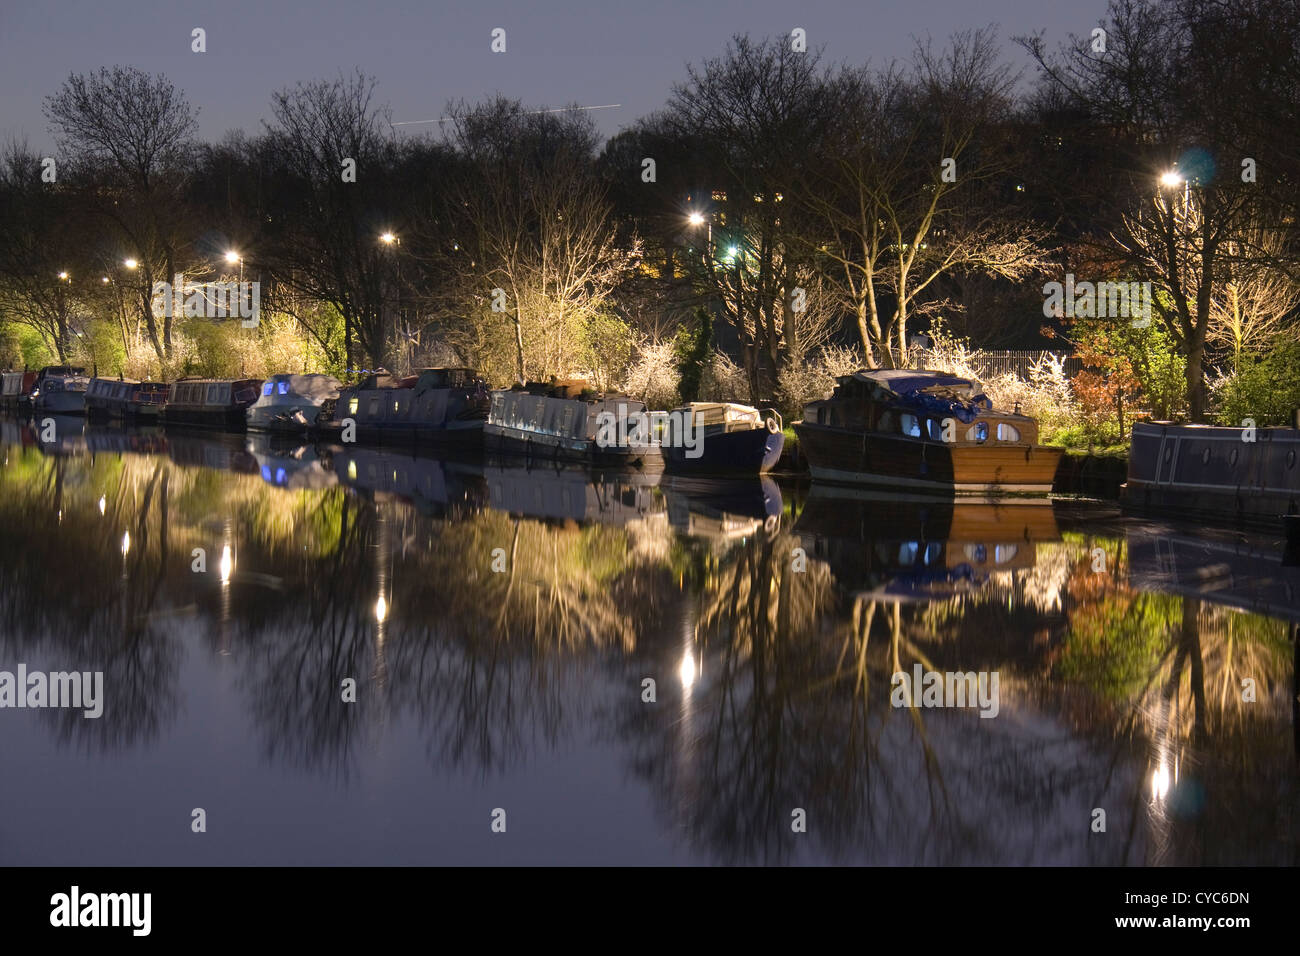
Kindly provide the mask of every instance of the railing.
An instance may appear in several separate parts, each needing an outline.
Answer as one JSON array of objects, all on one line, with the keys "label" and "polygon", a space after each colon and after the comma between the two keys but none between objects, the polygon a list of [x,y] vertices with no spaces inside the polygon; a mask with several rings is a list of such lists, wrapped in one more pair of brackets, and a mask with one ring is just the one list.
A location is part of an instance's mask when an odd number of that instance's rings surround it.
[{"label": "railing", "polygon": [[[1023,350],[979,350],[967,353],[966,359],[982,379],[986,379],[1005,374],[1012,374],[1023,380],[1028,380],[1031,368],[1049,355],[1058,354],[1047,351]],[[925,367],[929,350],[922,348],[909,349],[908,364],[913,367]],[[1075,356],[1066,356],[1064,360],[1064,371],[1068,377],[1072,377],[1084,368],[1083,360]]]}]

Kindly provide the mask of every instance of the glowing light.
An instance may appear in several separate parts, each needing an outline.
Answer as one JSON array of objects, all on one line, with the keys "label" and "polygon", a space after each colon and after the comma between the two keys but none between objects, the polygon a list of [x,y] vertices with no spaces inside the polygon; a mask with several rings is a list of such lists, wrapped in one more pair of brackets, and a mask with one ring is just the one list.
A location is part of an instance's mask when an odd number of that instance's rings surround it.
[{"label": "glowing light", "polygon": [[58,274],[58,279],[66,281],[69,277],[69,272],[63,271]]},{"label": "glowing light", "polygon": [[110,282],[110,281],[109,277],[105,276],[101,278],[102,283],[106,284]]},{"label": "glowing light", "polygon": [[138,261],[133,258],[129,258],[123,261],[126,268],[134,270],[138,267]]},{"label": "glowing light", "polygon": [[380,236],[380,240],[386,244],[392,244],[396,240],[396,236],[390,232],[386,232]]},{"label": "glowing light", "polygon": [[728,247],[728,255],[734,258],[738,253],[738,247],[733,245]]},{"label": "glowing light", "polygon": [[697,676],[697,669],[692,655],[688,652],[684,656],[680,666],[679,673],[684,688],[689,689],[695,683]]},{"label": "glowing light", "polygon": [[697,212],[692,212],[689,216],[689,221],[692,226],[700,226],[706,221],[703,215]]},{"label": "glowing light", "polygon": [[376,619],[379,623],[383,623],[386,619],[388,612],[388,606],[384,596],[381,593],[375,605],[375,615]]},{"label": "glowing light", "polygon": [[1162,800],[1166,797],[1170,788],[1170,775],[1167,764],[1162,761],[1158,768],[1153,772],[1152,779],[1152,792],[1155,799]]},{"label": "glowing light", "polygon": [[124,557],[129,553],[131,543],[129,531],[125,531],[122,539],[121,550]]},{"label": "glowing light", "polygon": [[1160,178],[1161,185],[1166,188],[1174,188],[1184,183],[1184,177],[1176,171],[1171,170],[1163,174]]},{"label": "glowing light", "polygon": [[231,547],[226,544],[223,548],[219,564],[220,582],[224,584],[229,582],[233,571],[234,564]]},{"label": "glowing light", "polygon": [[103,516],[106,510],[106,500],[105,496],[101,495],[101,497],[98,501],[98,507],[99,513]]},{"label": "glowing light", "polygon": [[232,264],[239,262],[241,258],[237,252],[233,251],[227,251],[224,256],[226,262]]}]

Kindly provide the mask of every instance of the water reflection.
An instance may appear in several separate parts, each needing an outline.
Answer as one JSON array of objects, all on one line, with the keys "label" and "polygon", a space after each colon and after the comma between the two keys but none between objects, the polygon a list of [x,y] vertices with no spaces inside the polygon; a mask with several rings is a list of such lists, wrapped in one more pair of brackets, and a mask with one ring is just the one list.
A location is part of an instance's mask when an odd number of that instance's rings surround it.
[{"label": "water reflection", "polygon": [[[76,427],[49,443],[30,427],[5,422],[0,489],[0,664],[105,670],[106,704],[101,720],[42,710],[31,738],[15,730],[17,760],[56,759],[76,773],[81,754],[153,753],[189,710],[216,721],[219,706],[198,688],[209,674],[226,674],[242,731],[228,754],[193,748],[194,769],[217,761],[259,800],[288,772],[325,792],[420,787],[436,802],[488,781],[540,795],[552,765],[572,768],[565,799],[592,820],[613,819],[638,850],[556,841],[549,857],[636,861],[645,857],[710,862],[1057,863],[1290,863],[1297,855],[1294,632],[1285,619],[1295,581],[1272,541],[1200,537],[1047,504],[944,504],[781,488],[774,482],[703,484],[422,456],[404,450],[305,446],[261,438]],[[893,707],[890,676],[920,664],[928,672],[998,672],[1001,702],[996,720],[970,710]],[[404,837],[376,835],[379,860],[399,854],[408,828]],[[233,842],[249,853],[264,852],[265,834]],[[1095,807],[1107,811],[1106,833],[1090,832]],[[615,798],[590,781],[623,780]],[[791,829],[796,810],[806,814],[807,833]]]}]

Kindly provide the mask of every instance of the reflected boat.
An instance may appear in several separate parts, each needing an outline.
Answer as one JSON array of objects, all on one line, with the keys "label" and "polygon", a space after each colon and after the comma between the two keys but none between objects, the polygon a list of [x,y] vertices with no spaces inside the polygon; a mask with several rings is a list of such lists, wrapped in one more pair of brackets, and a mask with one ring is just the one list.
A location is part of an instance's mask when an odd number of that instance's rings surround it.
[{"label": "reflected boat", "polygon": [[588,522],[619,525],[665,511],[665,505],[657,490],[658,477],[632,473],[591,471],[581,467],[535,468],[490,463],[484,470],[490,507],[516,515],[545,520]]},{"label": "reflected boat", "polygon": [[263,481],[276,487],[292,490],[320,490],[337,484],[337,477],[322,461],[314,445],[281,439],[271,434],[253,434],[246,440],[245,449],[256,460],[259,473]]},{"label": "reflected boat", "polygon": [[375,499],[391,496],[410,504],[423,514],[436,515],[477,509],[484,498],[481,473],[470,463],[389,449],[349,445],[328,445],[328,466],[337,478],[338,483]]},{"label": "reflected boat", "polygon": [[165,453],[167,448],[167,439],[161,427],[115,428],[93,425],[85,429],[85,438],[88,449],[91,453],[123,453],[154,454]]},{"label": "reflected boat", "polygon": [[666,476],[661,485],[666,501],[670,524],[690,536],[725,540],[744,539],[755,535],[764,530],[770,533],[779,529],[783,505],[781,491],[775,481],[766,476],[749,480],[714,481]]},{"label": "reflected boat", "polygon": [[26,371],[5,371],[0,377],[0,408],[11,411],[30,408],[32,391],[35,386],[39,373]]},{"label": "reflected boat", "polygon": [[994,572],[1034,568],[1038,543],[1061,540],[1053,504],[1047,500],[1017,499],[1002,501],[924,500],[841,495],[815,484],[793,530],[804,540],[808,555],[824,559],[843,586],[876,599],[899,601],[928,601],[984,585]]}]

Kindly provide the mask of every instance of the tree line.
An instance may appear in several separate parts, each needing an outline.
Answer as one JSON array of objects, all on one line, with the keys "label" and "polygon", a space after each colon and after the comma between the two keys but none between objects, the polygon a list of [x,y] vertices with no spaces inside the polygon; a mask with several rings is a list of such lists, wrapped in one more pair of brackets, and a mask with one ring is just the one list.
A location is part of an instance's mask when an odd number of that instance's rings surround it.
[{"label": "tree line", "polygon": [[[58,150],[49,158],[13,142],[0,164],[0,359],[11,368],[54,360],[93,363],[100,373],[150,377],[314,368],[345,374],[451,363],[477,366],[498,384],[582,375],[603,388],[653,387],[671,376],[673,393],[693,399],[709,362],[731,363],[730,397],[755,401],[790,392],[799,375],[837,349],[866,367],[907,365],[913,336],[937,327],[987,347],[1035,347],[1061,337],[1134,376],[1140,389],[1151,354],[1174,356],[1175,410],[1201,421],[1239,384],[1296,355],[1300,273],[1295,226],[1300,176],[1300,8],[1285,0],[1113,0],[1097,30],[1053,44],[1040,35],[1013,38],[1036,65],[1028,74],[1014,72],[993,29],[965,31],[884,65],[834,63],[786,37],[735,37],[717,57],[689,66],[662,108],[604,141],[586,111],[540,109],[505,97],[451,104],[432,133],[398,133],[371,77],[357,72],[277,90],[261,130],[199,142],[195,108],[169,79],[124,66],[71,75],[44,103]],[[261,284],[260,326],[159,314],[152,290],[179,275],[192,282],[241,278]],[[1106,314],[1104,296],[1080,298],[1065,315],[1044,308],[1044,283],[1069,275],[1076,281],[1150,284],[1150,325]]]}]

